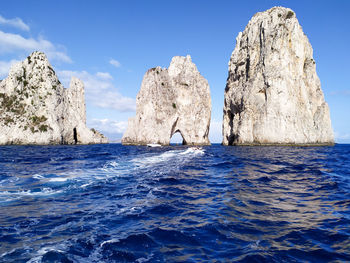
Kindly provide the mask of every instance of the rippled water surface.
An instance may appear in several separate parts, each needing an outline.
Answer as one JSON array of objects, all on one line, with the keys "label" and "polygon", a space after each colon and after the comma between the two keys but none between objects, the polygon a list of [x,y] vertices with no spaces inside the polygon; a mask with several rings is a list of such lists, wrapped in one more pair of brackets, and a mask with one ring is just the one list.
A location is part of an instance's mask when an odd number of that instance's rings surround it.
[{"label": "rippled water surface", "polygon": [[0,148],[0,262],[230,262],[350,262],[350,145],[337,145],[333,147],[226,147],[215,145],[198,149],[179,146],[156,148],[125,146],[112,144],[84,146],[5,146]]}]

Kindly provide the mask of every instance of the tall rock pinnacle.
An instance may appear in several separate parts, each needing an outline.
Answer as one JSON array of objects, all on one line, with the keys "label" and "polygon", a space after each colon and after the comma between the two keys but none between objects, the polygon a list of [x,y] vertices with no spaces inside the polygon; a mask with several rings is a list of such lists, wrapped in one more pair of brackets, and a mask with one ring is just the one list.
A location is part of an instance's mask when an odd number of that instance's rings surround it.
[{"label": "tall rock pinnacle", "polygon": [[0,144],[77,144],[104,143],[108,140],[102,135],[93,129],[91,130],[86,127],[86,117],[85,108],[84,87],[82,82],[76,78],[72,78],[69,89],[65,89],[60,82],[43,52],[34,52],[22,62],[15,64],[11,69],[8,77],[4,80],[0,82]]},{"label": "tall rock pinnacle", "polygon": [[263,12],[255,14],[249,22],[244,31],[239,33],[236,39],[236,45],[229,62],[229,74],[225,91],[223,119],[223,145],[266,144],[334,144],[334,139],[328,106],[325,101],[316,69],[312,48],[298,21],[294,12],[290,8],[275,7]]},{"label": "tall rock pinnacle", "polygon": [[139,144],[144,145],[150,143],[157,143],[163,145],[169,145],[170,140],[174,133],[179,132],[182,136],[183,140],[183,144],[194,145],[205,145],[210,144],[208,137],[211,114],[211,101],[209,87],[207,80],[199,73],[196,66],[191,60],[191,56],[183,57],[177,56],[172,59],[169,69],[164,69],[160,67],[153,68],[147,71],[143,79],[141,87],[136,100],[137,106],[136,113],[136,117],[129,119],[127,130],[124,135],[122,141],[123,144]]}]

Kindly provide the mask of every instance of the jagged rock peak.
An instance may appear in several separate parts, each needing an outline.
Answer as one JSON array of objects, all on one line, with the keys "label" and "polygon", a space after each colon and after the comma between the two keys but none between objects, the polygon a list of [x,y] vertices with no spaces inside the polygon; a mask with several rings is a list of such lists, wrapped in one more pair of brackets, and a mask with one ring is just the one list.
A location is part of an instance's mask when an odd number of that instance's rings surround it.
[{"label": "jagged rock peak", "polygon": [[0,144],[78,144],[101,143],[107,142],[106,138],[95,130],[88,129],[85,124],[86,120],[84,90],[83,82],[73,77],[69,88],[65,89],[60,82],[57,77],[45,54],[41,52],[34,52],[23,61],[15,64],[10,70],[9,75],[6,79],[0,82]]},{"label": "jagged rock peak", "polygon": [[275,7],[266,11],[255,14],[249,22],[244,31],[239,33],[236,39],[236,45],[229,62],[229,75],[226,83],[223,117],[223,145],[246,144],[334,144],[334,138],[328,106],[324,99],[319,79],[316,73],[316,66],[313,57],[313,50],[297,19],[295,14],[291,9],[282,7]]},{"label": "jagged rock peak", "polygon": [[188,72],[192,72],[194,74],[200,74],[195,64],[193,63],[190,55],[185,56],[187,57],[179,56],[174,56],[171,61],[170,65],[168,69],[168,72],[170,76],[179,76],[187,74]]},{"label": "jagged rock peak", "polygon": [[189,55],[185,57],[177,56],[173,57],[168,69],[159,67],[153,68],[147,71],[143,79],[140,90],[136,99],[136,117],[129,119],[127,131],[123,135],[122,144],[144,145],[151,143],[157,143],[163,145],[169,145],[171,137],[178,131],[183,139],[183,144],[194,145],[206,145],[210,144],[208,137],[211,113],[211,102],[209,86],[207,81],[199,72],[196,66]]}]

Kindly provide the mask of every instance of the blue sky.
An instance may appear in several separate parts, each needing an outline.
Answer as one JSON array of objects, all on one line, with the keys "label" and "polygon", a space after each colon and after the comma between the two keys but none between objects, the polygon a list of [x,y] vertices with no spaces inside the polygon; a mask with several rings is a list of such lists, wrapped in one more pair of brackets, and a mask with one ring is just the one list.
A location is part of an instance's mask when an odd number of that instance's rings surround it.
[{"label": "blue sky", "polygon": [[135,99],[140,87],[143,76],[147,69],[157,66],[168,67],[173,56],[189,54],[201,73],[209,82],[212,99],[212,122],[210,136],[211,142],[221,142],[221,127],[224,92],[227,75],[229,58],[235,46],[235,39],[238,33],[243,30],[254,13],[266,10],[277,5],[292,8],[296,13],[298,19],[313,47],[317,70],[326,99],[330,107],[332,123],[337,142],[350,142],[350,85],[348,79],[350,72],[349,60],[350,24],[348,18],[350,7],[350,1],[345,0],[323,1],[199,1],[76,1],[19,1],[13,0],[2,2],[0,13],[0,79],[5,78],[12,63],[23,59],[35,50],[45,51],[64,85],[68,85],[70,77],[74,75],[82,79],[86,87],[87,121],[89,127],[95,127],[113,139],[120,138],[127,125],[127,118],[135,115]]}]

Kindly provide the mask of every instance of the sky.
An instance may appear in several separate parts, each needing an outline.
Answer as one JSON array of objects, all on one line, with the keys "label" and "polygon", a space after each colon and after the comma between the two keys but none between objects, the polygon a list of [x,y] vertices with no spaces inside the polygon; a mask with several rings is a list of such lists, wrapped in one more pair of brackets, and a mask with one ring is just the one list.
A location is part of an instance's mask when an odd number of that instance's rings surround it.
[{"label": "sky", "polygon": [[135,99],[146,71],[157,66],[168,67],[173,56],[191,56],[199,71],[209,82],[212,100],[212,114],[209,140],[213,143],[221,143],[222,137],[221,133],[224,92],[228,71],[228,62],[235,45],[235,38],[245,27],[254,14],[276,6],[288,7],[294,10],[298,19],[314,50],[314,57],[325,98],[329,105],[336,143],[350,143],[350,85],[348,79],[350,72],[350,23],[348,17],[350,2],[346,0],[320,1],[303,0],[283,1],[263,0],[241,1],[201,1],[197,0],[175,1],[154,0],[104,1],[74,1],[12,0],[2,2],[0,12],[0,79],[6,78],[11,64],[24,59],[32,52],[37,50],[45,52],[62,83],[68,87],[71,76],[75,76],[83,80],[85,87],[87,125],[97,129],[113,140],[119,140],[126,128],[128,118],[135,115]]}]

